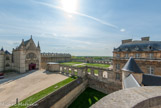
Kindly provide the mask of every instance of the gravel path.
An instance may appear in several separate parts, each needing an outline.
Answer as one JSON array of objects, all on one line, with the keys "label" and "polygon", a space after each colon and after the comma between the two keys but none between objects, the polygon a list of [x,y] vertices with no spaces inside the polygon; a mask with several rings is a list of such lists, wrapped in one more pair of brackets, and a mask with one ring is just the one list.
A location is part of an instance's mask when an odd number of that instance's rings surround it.
[{"label": "gravel path", "polygon": [[27,74],[21,74],[17,76],[11,77],[7,79],[0,80],[0,108],[7,108],[12,105],[10,104],[15,104],[16,100],[17,97],[19,101],[20,101],[42,90],[46,88],[63,80],[67,78],[67,76],[64,76],[60,74],[56,73],[45,72],[44,70],[38,70],[38,71],[26,73]]}]

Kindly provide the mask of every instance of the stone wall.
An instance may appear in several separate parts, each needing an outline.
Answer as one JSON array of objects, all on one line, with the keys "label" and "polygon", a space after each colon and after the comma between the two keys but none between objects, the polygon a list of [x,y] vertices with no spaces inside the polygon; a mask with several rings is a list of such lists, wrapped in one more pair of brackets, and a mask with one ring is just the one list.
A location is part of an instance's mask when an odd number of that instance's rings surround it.
[{"label": "stone wall", "polygon": [[121,82],[117,81],[113,82],[114,81],[109,81],[105,79],[102,79],[105,81],[98,80],[100,79],[95,79],[89,76],[88,77],[88,86],[94,89],[104,93],[107,94],[111,93],[118,90],[122,89],[122,85]]},{"label": "stone wall", "polygon": [[85,76],[88,80],[88,86],[92,88],[107,94],[111,93],[118,90],[122,89],[122,83],[121,78],[119,79],[116,78],[116,73],[111,70],[110,70],[106,68],[91,67],[87,66],[83,67],[76,67],[72,66],[60,65],[60,70],[62,74],[71,76],[75,75],[73,76],[78,76],[84,78]]},{"label": "stone wall", "polygon": [[[74,81],[68,84],[56,91],[52,93],[40,100],[34,103],[38,105],[34,106],[35,105],[27,107],[30,108],[49,108],[53,106],[55,103],[55,106],[61,106],[62,103],[60,103],[60,99],[62,99],[64,102],[64,100],[68,100],[68,102],[62,104],[67,105],[69,105],[74,98],[75,100],[75,96],[79,95],[79,93],[85,89],[86,85],[86,83],[83,83],[83,79],[81,78],[79,78]],[[77,91],[79,87],[79,91],[78,92],[74,91],[72,91],[76,89]]]},{"label": "stone wall", "polygon": [[87,86],[87,82],[89,81],[85,80],[84,82],[75,88],[65,96],[52,106],[51,108],[67,108],[80,94],[85,90]]}]

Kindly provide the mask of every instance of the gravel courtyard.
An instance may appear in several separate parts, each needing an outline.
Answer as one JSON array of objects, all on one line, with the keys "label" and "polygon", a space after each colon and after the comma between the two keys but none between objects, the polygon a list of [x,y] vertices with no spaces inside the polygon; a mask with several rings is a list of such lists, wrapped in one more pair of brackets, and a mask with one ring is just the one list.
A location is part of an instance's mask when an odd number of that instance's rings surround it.
[{"label": "gravel courtyard", "polygon": [[63,80],[67,78],[67,76],[64,76],[60,74],[56,73],[45,72],[45,70],[38,70],[38,71],[26,73],[25,74],[21,74],[17,76],[11,77],[7,79],[0,79],[0,108],[7,108],[12,105],[10,104],[15,104],[16,102],[16,97],[20,101],[42,90],[50,86]]}]

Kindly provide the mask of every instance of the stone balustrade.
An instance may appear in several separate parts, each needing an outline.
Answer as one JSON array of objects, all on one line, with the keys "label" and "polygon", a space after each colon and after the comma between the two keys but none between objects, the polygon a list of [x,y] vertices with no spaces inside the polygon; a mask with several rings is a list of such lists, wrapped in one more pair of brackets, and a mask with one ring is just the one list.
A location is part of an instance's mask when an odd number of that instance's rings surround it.
[{"label": "stone balustrade", "polygon": [[114,82],[121,82],[121,80],[116,80],[116,75],[113,71],[108,69],[109,68],[104,68],[96,67],[88,66],[80,67],[72,66],[62,65],[61,63],[60,68],[61,73],[71,76],[74,76],[83,77],[87,75],[90,77],[92,77],[94,79],[105,82],[109,81]]}]

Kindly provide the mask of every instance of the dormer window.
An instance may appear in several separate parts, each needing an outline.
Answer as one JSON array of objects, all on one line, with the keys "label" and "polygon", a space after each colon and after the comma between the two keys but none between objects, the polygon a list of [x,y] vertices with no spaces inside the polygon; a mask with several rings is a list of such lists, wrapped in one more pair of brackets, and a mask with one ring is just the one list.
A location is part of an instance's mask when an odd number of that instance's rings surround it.
[{"label": "dormer window", "polygon": [[125,51],[128,51],[128,48],[125,48]]},{"label": "dormer window", "polygon": [[148,48],[150,50],[152,50],[152,46],[149,45]]},{"label": "dormer window", "polygon": [[138,51],[139,49],[139,47],[136,47],[135,50]]}]

